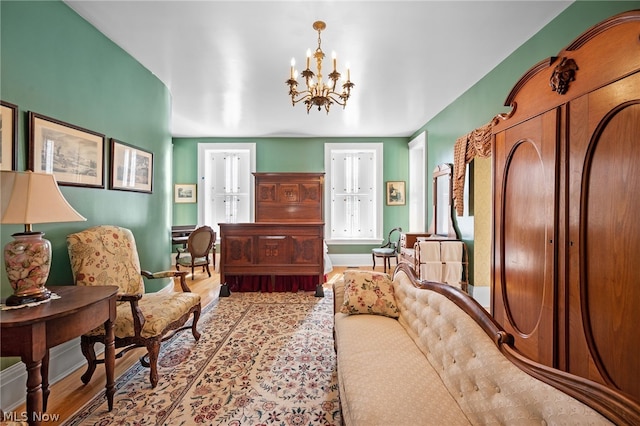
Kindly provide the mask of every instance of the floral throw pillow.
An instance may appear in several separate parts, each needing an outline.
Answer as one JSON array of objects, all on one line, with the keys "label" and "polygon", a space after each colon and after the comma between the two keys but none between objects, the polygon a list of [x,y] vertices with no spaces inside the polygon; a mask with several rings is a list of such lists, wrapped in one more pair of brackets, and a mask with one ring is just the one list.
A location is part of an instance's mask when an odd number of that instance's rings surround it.
[{"label": "floral throw pillow", "polygon": [[367,314],[382,315],[397,318],[399,315],[399,310],[396,303],[393,285],[390,276],[386,273],[363,271],[355,271],[347,270],[344,274],[345,291],[344,298],[344,302],[341,308],[340,312],[347,314]]}]

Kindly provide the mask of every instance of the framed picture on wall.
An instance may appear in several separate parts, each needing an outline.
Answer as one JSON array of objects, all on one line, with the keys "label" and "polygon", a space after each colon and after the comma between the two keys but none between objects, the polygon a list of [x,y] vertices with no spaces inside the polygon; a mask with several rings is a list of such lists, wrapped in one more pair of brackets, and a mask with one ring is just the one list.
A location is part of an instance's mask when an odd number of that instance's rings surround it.
[{"label": "framed picture on wall", "polygon": [[110,153],[110,189],[139,192],[152,193],[153,175],[153,153],[130,145],[112,138],[110,141],[111,148]]},{"label": "framed picture on wall", "polygon": [[196,203],[197,199],[197,184],[175,184],[174,193],[174,203]]},{"label": "framed picture on wall", "polygon": [[79,186],[104,188],[104,154],[105,136],[101,134],[64,122],[29,111],[29,144],[28,169],[37,172],[54,174],[58,185]]},{"label": "framed picture on wall", "polygon": [[17,105],[2,101],[0,102],[0,170],[16,170],[17,164],[17,132],[18,110]]},{"label": "framed picture on wall", "polygon": [[406,201],[405,194],[405,181],[388,181],[386,184],[386,205],[405,205]]}]

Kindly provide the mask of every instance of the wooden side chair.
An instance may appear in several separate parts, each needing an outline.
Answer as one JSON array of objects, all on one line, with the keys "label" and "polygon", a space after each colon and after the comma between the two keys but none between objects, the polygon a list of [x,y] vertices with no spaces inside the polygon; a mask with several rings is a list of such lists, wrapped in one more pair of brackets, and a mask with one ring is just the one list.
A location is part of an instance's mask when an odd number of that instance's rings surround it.
[{"label": "wooden side chair", "polygon": [[[120,358],[124,352],[137,347],[146,347],[148,354],[139,359],[145,367],[150,367],[150,386],[155,387],[158,381],[157,363],[161,342],[171,337],[179,330],[190,328],[195,340],[199,340],[200,335],[196,327],[201,311],[201,301],[199,295],[190,291],[185,279],[186,272],[174,271],[166,271],[153,273],[141,270],[134,236],[130,230],[115,226],[101,225],[67,236],[67,243],[75,284],[86,286],[115,285],[119,287],[116,319],[114,323],[115,345],[116,349],[123,348],[115,357]],[[103,325],[81,337],[81,350],[88,363],[87,370],[81,378],[85,385],[89,382],[98,364],[105,360],[97,360],[94,348],[94,343],[104,343],[105,331]],[[167,278],[179,278],[182,292],[167,292],[145,293],[143,276],[148,279]],[[193,320],[190,326],[184,325],[193,313]]]},{"label": "wooden side chair", "polygon": [[[391,268],[391,258],[395,258],[396,266],[398,262],[399,244],[402,232],[402,228],[398,227],[391,230],[388,235],[387,239],[381,247],[372,249],[373,269],[375,269],[376,261],[376,257],[381,257],[383,260],[384,272],[387,273],[387,265],[390,270]],[[392,241],[392,236],[394,232],[398,232],[398,235],[396,239]]]},{"label": "wooden side chair", "polygon": [[[216,234],[210,226],[201,226],[192,232],[189,236],[186,248],[178,248],[178,255],[176,258],[176,269],[179,270],[180,266],[191,267],[191,278],[194,279],[194,272],[196,267],[202,267],[207,272],[209,277],[211,277],[211,272],[209,266],[212,262],[208,254],[212,253],[215,271],[215,248]],[[187,256],[180,256],[185,253]]]}]

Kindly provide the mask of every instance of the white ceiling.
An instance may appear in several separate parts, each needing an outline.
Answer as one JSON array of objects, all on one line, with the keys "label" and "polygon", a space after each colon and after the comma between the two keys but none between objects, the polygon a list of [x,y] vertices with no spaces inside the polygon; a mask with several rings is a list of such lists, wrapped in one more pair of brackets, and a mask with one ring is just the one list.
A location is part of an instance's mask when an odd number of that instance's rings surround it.
[{"label": "white ceiling", "polygon": [[[480,79],[569,5],[571,1],[236,1],[66,0],[68,5],[158,77],[170,90],[172,97],[172,135],[188,137],[334,137],[409,136]],[[329,69],[332,50],[338,54],[338,70],[344,74],[344,65],[348,61],[355,86],[345,110],[334,104],[329,114],[312,109],[308,115],[302,103],[292,107],[285,82],[289,77],[291,58],[295,56],[299,71],[309,48],[317,48],[317,34],[311,25],[317,20],[324,20],[328,26],[322,33],[322,48],[327,56],[323,70]],[[544,58],[531,58],[533,63]]]}]

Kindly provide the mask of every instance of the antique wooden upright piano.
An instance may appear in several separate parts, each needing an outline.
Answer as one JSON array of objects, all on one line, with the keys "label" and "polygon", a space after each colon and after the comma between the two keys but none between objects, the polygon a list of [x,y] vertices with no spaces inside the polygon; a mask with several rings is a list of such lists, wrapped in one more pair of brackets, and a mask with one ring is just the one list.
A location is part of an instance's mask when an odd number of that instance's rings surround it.
[{"label": "antique wooden upright piano", "polygon": [[324,267],[324,241],[323,196],[324,173],[255,173],[255,223],[220,223],[220,278],[222,286],[221,295],[231,290],[240,291],[316,291],[316,296],[323,297]]}]

